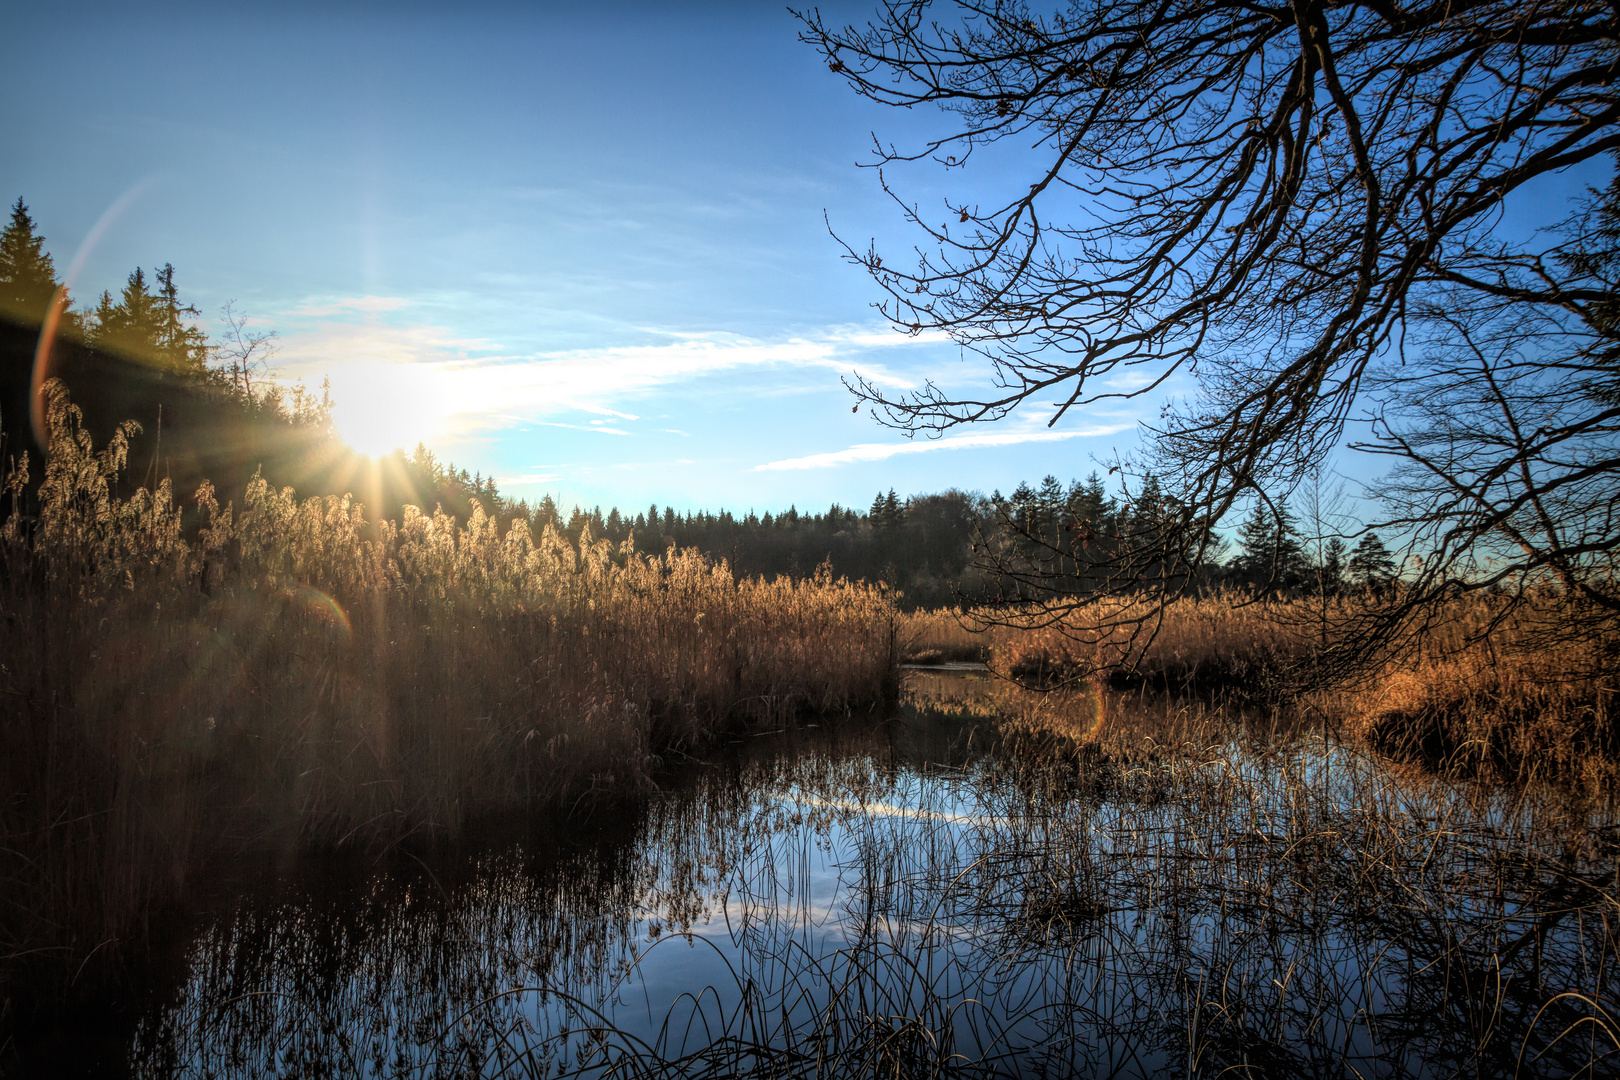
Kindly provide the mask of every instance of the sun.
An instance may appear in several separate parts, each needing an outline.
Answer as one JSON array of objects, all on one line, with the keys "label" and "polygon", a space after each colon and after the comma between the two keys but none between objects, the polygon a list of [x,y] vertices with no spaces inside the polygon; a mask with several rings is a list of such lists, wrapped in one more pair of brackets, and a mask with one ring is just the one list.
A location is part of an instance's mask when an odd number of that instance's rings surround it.
[{"label": "sun", "polygon": [[333,399],[333,421],[338,437],[353,450],[378,459],[399,450],[411,451],[419,443],[434,443],[448,428],[447,397],[441,374],[429,365],[398,363],[371,363],[361,362],[333,368],[330,374]]}]

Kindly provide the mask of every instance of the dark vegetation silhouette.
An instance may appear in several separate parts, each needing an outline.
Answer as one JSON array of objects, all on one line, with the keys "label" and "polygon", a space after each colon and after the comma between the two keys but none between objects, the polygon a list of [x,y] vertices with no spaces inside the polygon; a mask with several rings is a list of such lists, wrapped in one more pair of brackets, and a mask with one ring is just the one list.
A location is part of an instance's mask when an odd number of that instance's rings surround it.
[{"label": "dark vegetation silhouette", "polygon": [[[1405,587],[1362,609],[1321,650],[1320,677],[1346,680],[1411,645],[1460,594],[1490,595],[1502,614],[1479,627],[1505,648],[1552,637],[1620,660],[1620,468],[1615,283],[1620,260],[1620,181],[1571,205],[1560,229],[1511,236],[1497,225],[1545,179],[1578,167],[1610,169],[1620,145],[1620,22],[1613,8],[1572,3],[1366,4],[1089,0],[1063,4],[883,2],[870,23],[838,27],[814,9],[801,12],[802,38],[857,95],[893,108],[934,112],[941,122],[906,146],[875,136],[873,165],[920,241],[914,261],[845,244],[883,292],[882,312],[909,332],[944,332],[990,367],[982,383],[896,395],[859,378],[850,387],[882,423],[924,435],[1037,407],[1055,424],[1085,405],[1160,393],[1174,376],[1193,385],[1148,426],[1149,450],[1123,470],[1139,488],[1156,474],[1160,517],[1145,516],[1100,560],[1083,531],[1064,538],[1008,590],[1000,617],[1018,625],[1103,619],[1149,646],[1162,608],[1198,584],[1215,553],[1207,538],[1258,501],[1286,542],[1279,504],[1307,484],[1346,440],[1394,465],[1376,531],[1401,541]],[[1002,186],[976,198],[919,204],[896,185],[920,167],[970,175],[984,163]],[[1281,585],[1295,572],[1286,544],[1272,544]]]}]

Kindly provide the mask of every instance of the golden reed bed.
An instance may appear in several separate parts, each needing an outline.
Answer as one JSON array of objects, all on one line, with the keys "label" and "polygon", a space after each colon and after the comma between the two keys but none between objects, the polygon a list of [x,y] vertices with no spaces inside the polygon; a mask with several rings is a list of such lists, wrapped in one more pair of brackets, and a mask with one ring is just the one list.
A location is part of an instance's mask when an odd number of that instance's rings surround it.
[{"label": "golden reed bed", "polygon": [[1127,629],[1098,629],[1122,613],[1117,608],[1039,628],[996,626],[975,630],[975,614],[952,610],[903,616],[900,639],[912,657],[983,655],[998,673],[1049,688],[1080,674],[1081,687],[1043,695],[1011,694],[1000,709],[1023,722],[1045,715],[1053,729],[1071,733],[1091,730],[1100,698],[1088,688],[1102,684],[1266,703],[1298,714],[1287,721],[1311,720],[1398,757],[1522,782],[1539,778],[1596,782],[1611,775],[1620,751],[1615,705],[1620,681],[1605,672],[1605,641],[1550,644],[1511,618],[1487,639],[1484,630],[1502,613],[1491,597],[1455,601],[1433,621],[1422,641],[1332,689],[1309,686],[1310,662],[1342,627],[1352,626],[1356,597],[1260,604],[1234,593],[1172,602],[1133,654]]},{"label": "golden reed bed", "polygon": [[883,587],[830,578],[737,580],[727,566],[687,550],[650,558],[586,537],[577,545],[520,521],[505,530],[476,510],[468,522],[410,510],[402,521],[373,521],[349,498],[306,498],[255,479],[239,507],[223,507],[204,489],[193,509],[176,506],[167,484],[118,497],[130,427],[97,450],[59,387],[50,388],[51,449],[34,520],[19,512],[27,476],[10,475],[13,512],[0,532],[0,895],[0,963],[27,956],[109,955],[221,845],[388,845],[407,837],[451,834],[472,816],[534,805],[568,805],[647,790],[660,755],[682,752],[721,730],[803,714],[881,710],[897,696],[894,595]]}]

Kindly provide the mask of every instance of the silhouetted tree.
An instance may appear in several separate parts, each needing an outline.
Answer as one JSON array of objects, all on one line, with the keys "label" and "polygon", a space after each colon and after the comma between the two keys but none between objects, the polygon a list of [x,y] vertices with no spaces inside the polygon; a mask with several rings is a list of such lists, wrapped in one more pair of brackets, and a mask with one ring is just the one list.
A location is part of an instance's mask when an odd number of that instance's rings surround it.
[{"label": "silhouetted tree", "polygon": [[46,310],[59,285],[52,257],[44,248],[44,237],[38,235],[27,206],[19,196],[12,209],[10,220],[0,238],[0,316],[25,325],[37,326],[43,321]]},{"label": "silhouetted tree", "polygon": [[[1461,589],[1503,589],[1526,603],[1553,596],[1592,633],[1610,633],[1620,615],[1616,553],[1620,540],[1620,456],[1613,451],[1620,372],[1615,360],[1617,195],[1577,211],[1563,237],[1496,230],[1505,203],[1537,180],[1620,152],[1620,9],[1603,5],[1487,0],[1461,5],[1308,1],[1274,8],[1227,0],[1082,0],[1046,8],[999,0],[884,2],[870,25],[839,27],[802,11],[803,36],[856,93],[892,107],[941,106],[947,122],[908,147],[877,140],[878,164],[931,161],[953,175],[998,145],[997,175],[1009,177],[1001,196],[924,206],[887,187],[925,242],[911,265],[845,246],[886,294],[884,314],[910,332],[943,331],[994,365],[982,391],[949,392],[933,384],[900,396],[858,377],[851,386],[884,423],[925,433],[998,417],[1038,399],[1051,425],[1090,401],[1155,393],[1178,371],[1196,384],[1152,424],[1146,460],[1176,497],[1184,528],[1161,530],[1162,554],[1164,599],[1184,589],[1208,548],[1194,541],[1246,498],[1295,488],[1341,443],[1346,424],[1372,390],[1381,403],[1368,447],[1406,460],[1388,527],[1423,541],[1423,564],[1394,606],[1342,639],[1366,658],[1403,635],[1417,604],[1441,603]],[[1091,596],[1142,593],[1134,559]]]},{"label": "silhouetted tree", "polygon": [[1237,535],[1238,552],[1232,561],[1231,567],[1240,583],[1266,595],[1296,591],[1310,571],[1294,518],[1283,504],[1271,506],[1258,502],[1239,528]]},{"label": "silhouetted tree", "polygon": [[1375,532],[1369,532],[1356,545],[1347,564],[1347,575],[1351,584],[1362,590],[1381,591],[1396,579],[1397,566],[1394,558]]},{"label": "silhouetted tree", "polygon": [[1344,588],[1346,568],[1345,562],[1347,553],[1346,544],[1336,536],[1328,539],[1324,548],[1322,560],[1314,567],[1315,590],[1318,595],[1324,597],[1332,597],[1340,595]]},{"label": "silhouetted tree", "polygon": [[262,404],[269,362],[275,351],[276,331],[258,331],[251,328],[246,318],[234,309],[234,301],[229,301],[220,309],[225,325],[221,340],[214,350],[221,376],[242,403],[251,407]]}]

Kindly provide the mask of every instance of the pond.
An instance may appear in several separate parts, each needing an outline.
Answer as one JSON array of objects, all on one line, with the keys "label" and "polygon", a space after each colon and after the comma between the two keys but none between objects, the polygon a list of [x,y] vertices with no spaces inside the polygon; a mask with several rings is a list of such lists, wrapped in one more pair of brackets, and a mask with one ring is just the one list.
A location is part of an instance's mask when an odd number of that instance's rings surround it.
[{"label": "pond", "polygon": [[999,734],[988,718],[995,687],[975,672],[910,673],[908,702],[891,721],[840,720],[737,739],[672,768],[667,788],[643,807],[492,828],[451,851],[295,858],[200,905],[113,1038],[136,1076],[1147,1076],[1617,1076],[1617,850],[1614,809],[1550,794],[1483,789],[1401,770],[1315,734],[1280,731],[1273,718],[1199,714],[1196,738],[1165,750],[1148,702],[1091,703],[1098,724],[1138,710],[1128,737],[1090,747]]}]

